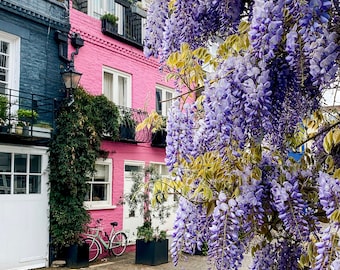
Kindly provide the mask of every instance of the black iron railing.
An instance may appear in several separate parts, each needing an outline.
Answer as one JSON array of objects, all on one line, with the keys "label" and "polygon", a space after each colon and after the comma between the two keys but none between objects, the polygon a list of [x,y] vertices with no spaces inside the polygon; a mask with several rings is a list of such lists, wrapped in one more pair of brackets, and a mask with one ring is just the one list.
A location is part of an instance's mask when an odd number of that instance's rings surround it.
[{"label": "black iron railing", "polygon": [[119,136],[121,141],[138,142],[145,143],[151,141],[151,130],[147,129],[146,128],[140,131],[136,132],[136,126],[140,123],[148,116],[148,112],[138,109],[134,109],[120,106],[118,107],[120,115],[119,121],[120,127],[120,136]]},{"label": "black iron railing", "polygon": [[51,138],[51,133],[54,127],[55,105],[55,99],[44,95],[36,94],[23,91],[5,88],[0,88],[0,141],[6,140],[7,136],[17,136],[22,140],[31,141],[34,145],[35,141],[38,144],[43,141],[45,142]]}]

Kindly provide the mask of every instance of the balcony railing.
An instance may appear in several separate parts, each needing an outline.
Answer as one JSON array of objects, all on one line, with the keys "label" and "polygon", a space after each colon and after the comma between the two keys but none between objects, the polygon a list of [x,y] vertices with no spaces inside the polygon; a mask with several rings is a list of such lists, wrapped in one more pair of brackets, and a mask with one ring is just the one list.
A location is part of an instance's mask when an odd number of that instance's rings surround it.
[{"label": "balcony railing", "polygon": [[135,109],[119,106],[118,109],[119,109],[120,117],[119,119],[120,129],[119,128],[120,133],[119,137],[121,141],[124,141],[138,143],[136,142],[142,143],[146,143],[151,141],[151,137],[152,135],[150,130],[146,129],[136,132],[135,130],[137,125],[143,121],[148,115],[147,112],[139,109]]},{"label": "balcony railing", "polygon": [[[21,143],[44,145],[49,141],[54,126],[55,99],[53,98],[38,94],[29,93],[21,90],[17,90],[2,88],[0,91],[0,142],[4,142],[9,141],[13,142],[17,141]],[[14,141],[13,137],[17,137]]]},{"label": "balcony railing", "polygon": [[107,22],[102,21],[102,33],[115,39],[141,49],[143,48],[143,28],[144,20],[146,17],[146,11],[131,3],[136,1],[123,0],[119,0],[111,1],[106,5],[101,5],[104,3],[99,1],[87,0],[74,0],[72,8],[98,19],[104,14],[114,12],[114,15],[119,18],[118,25],[114,26],[109,25]]}]

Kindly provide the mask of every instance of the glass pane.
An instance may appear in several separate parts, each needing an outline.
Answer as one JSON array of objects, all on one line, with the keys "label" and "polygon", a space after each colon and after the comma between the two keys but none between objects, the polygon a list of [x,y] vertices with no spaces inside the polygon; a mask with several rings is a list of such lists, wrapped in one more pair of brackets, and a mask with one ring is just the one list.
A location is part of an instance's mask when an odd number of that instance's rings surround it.
[{"label": "glass pane", "polygon": [[107,185],[105,184],[93,184],[92,187],[93,187],[92,194],[92,200],[95,201],[106,201],[107,199]]},{"label": "glass pane", "polygon": [[142,170],[142,167],[141,166],[133,165],[125,165],[125,172],[137,172]]},{"label": "glass pane", "polygon": [[31,155],[30,158],[30,172],[33,173],[41,173],[41,156],[39,155]]},{"label": "glass pane", "polygon": [[6,153],[0,152],[0,171],[3,172],[11,172],[11,153]]},{"label": "glass pane", "polygon": [[161,100],[162,94],[160,89],[156,89],[156,112],[161,115],[162,113],[162,105]]},{"label": "glass pane", "polygon": [[41,176],[30,176],[29,179],[29,193],[32,194],[40,194],[41,192]]},{"label": "glass pane", "polygon": [[108,169],[109,169],[108,165],[101,165],[97,164],[95,165],[96,171],[94,178],[94,181],[99,181],[104,182],[108,181]]},{"label": "glass pane", "polygon": [[89,183],[90,187],[89,186],[88,190],[85,196],[84,201],[91,201],[90,195],[92,192],[92,185],[90,184]]},{"label": "glass pane", "polygon": [[173,95],[171,92],[166,92],[166,101],[167,99],[166,106],[166,112],[165,112],[167,116],[169,110],[171,107]]},{"label": "glass pane", "polygon": [[113,74],[107,73],[109,72],[104,72],[104,82],[103,86],[104,90],[104,94],[109,100],[113,101]]},{"label": "glass pane", "polygon": [[11,192],[11,176],[9,175],[0,174],[0,194],[10,194]]},{"label": "glass pane", "polygon": [[27,172],[27,166],[26,168],[27,162],[27,155],[25,154],[15,154],[14,161],[14,172]]},{"label": "glass pane", "polygon": [[4,41],[0,41],[0,53],[7,54],[9,53],[8,48],[9,50],[9,43]]},{"label": "glass pane", "polygon": [[14,178],[14,194],[25,194],[26,192],[26,175],[15,175]]},{"label": "glass pane", "polygon": [[127,107],[127,78],[120,76],[118,76],[119,98],[119,100],[118,105]]},{"label": "glass pane", "polygon": [[169,173],[168,169],[166,165],[161,165],[161,175],[169,175]]}]

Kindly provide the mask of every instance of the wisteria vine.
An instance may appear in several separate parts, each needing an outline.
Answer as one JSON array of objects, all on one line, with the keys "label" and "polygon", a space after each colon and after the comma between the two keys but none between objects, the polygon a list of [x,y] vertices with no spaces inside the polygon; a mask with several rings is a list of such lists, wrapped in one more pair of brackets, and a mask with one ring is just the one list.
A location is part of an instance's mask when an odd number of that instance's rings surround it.
[{"label": "wisteria vine", "polygon": [[[175,181],[182,184],[182,194],[177,212],[171,251],[174,263],[178,263],[182,251],[192,253],[206,242],[209,248],[208,255],[211,269],[240,269],[245,252],[251,250],[254,256],[250,270],[273,269],[339,269],[339,238],[334,231],[338,233],[340,220],[340,173],[338,136],[334,134],[326,152],[321,155],[320,151],[325,145],[325,135],[315,136],[315,148],[306,152],[300,161],[292,160],[288,155],[293,146],[292,139],[302,124],[303,120],[319,108],[323,92],[335,78],[339,65],[339,31],[340,25],[338,0],[188,0],[154,0],[149,8],[144,52],[148,56],[158,57],[162,64],[186,42],[192,50],[202,47],[210,48],[213,43],[220,45],[220,51],[228,47],[223,43],[233,34],[232,53],[219,54],[219,50],[212,53],[211,72],[206,73],[201,109],[195,101],[186,105],[180,97],[174,102],[168,117],[166,161]],[[240,22],[246,22],[249,27],[247,40],[242,40],[248,49],[240,49],[237,45],[241,38],[238,33]],[[186,74],[182,64],[177,70],[181,75]],[[323,229],[320,221],[327,221],[330,225]],[[200,60],[202,65],[210,62]],[[207,153],[216,155],[213,159]]]}]

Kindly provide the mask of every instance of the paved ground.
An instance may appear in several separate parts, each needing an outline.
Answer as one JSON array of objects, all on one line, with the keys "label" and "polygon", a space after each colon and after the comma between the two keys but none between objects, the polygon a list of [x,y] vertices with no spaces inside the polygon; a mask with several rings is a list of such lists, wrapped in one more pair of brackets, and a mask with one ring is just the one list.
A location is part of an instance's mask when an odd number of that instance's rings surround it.
[{"label": "paved ground", "polygon": [[[182,258],[181,261],[176,268],[170,260],[172,259],[169,256],[169,263],[163,264],[156,266],[149,266],[145,265],[135,264],[135,252],[125,252],[122,256],[118,257],[108,257],[104,259],[90,264],[89,268],[83,268],[81,269],[96,270],[123,270],[121,269],[128,270],[206,270],[208,269],[205,256],[197,256],[199,255],[194,256],[188,255]],[[64,267],[59,268],[44,268],[47,269],[52,270],[60,269],[65,270],[69,268]]]},{"label": "paved ground", "polygon": [[[156,270],[208,270],[207,257],[203,256],[195,255],[194,256],[188,255],[183,256],[180,261],[176,268],[171,261],[169,263],[163,264],[156,266],[151,266],[135,264],[135,252],[125,252],[122,256],[118,257],[108,257],[104,259],[90,264],[89,268],[84,268],[82,269],[95,270]],[[246,261],[245,265],[249,264],[249,259],[246,255]],[[248,267],[244,266],[239,270],[244,270],[248,269]],[[58,269],[65,270],[69,268],[64,267]],[[56,268],[47,268],[50,269],[56,270]],[[169,261],[171,258],[169,255]]]}]

